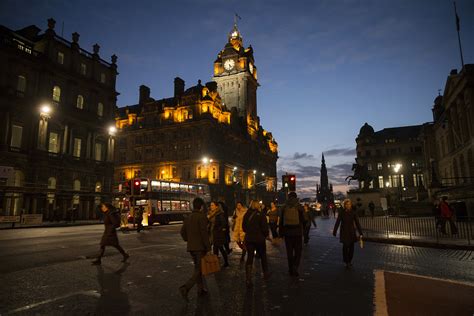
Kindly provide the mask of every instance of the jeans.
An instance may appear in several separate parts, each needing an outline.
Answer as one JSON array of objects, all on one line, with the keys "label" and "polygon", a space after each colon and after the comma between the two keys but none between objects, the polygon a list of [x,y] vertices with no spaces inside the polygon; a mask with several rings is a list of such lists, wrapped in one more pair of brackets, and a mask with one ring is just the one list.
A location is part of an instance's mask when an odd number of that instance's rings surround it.
[{"label": "jeans", "polygon": [[260,256],[261,263],[262,267],[262,270],[264,273],[268,271],[268,265],[266,253],[266,246],[265,242],[261,243],[253,242],[245,242],[246,248],[248,252],[247,251],[248,254],[246,264],[248,266],[252,266],[254,258],[255,252],[256,251],[258,256]]},{"label": "jeans", "polygon": [[288,264],[289,268],[289,272],[296,272],[299,266],[301,258],[302,248],[302,236],[300,235],[298,236],[285,236],[285,243],[287,254]]},{"label": "jeans", "polygon": [[201,259],[206,255],[206,251],[191,251],[190,254],[192,257],[194,264],[194,269],[193,274],[189,280],[184,284],[185,288],[189,291],[196,283],[198,285],[198,289],[203,289],[204,285],[203,280],[201,269]]},{"label": "jeans", "polygon": [[269,222],[269,224],[273,239],[274,238],[278,238],[279,236],[278,237],[277,226],[277,222]]}]

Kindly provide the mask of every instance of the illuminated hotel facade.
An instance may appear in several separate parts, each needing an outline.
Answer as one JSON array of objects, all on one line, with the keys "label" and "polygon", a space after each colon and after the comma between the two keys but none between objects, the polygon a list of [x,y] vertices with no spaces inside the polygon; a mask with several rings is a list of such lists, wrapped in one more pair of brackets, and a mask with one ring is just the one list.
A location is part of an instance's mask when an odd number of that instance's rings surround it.
[{"label": "illuminated hotel facade", "polygon": [[119,108],[116,117],[117,137],[115,179],[117,186],[121,181],[138,177],[153,178],[179,182],[204,183],[209,184],[212,198],[225,201],[228,205],[233,206],[236,200],[246,201],[255,198],[269,202],[274,196],[276,189],[276,162],[278,158],[278,146],[271,133],[261,127],[257,113],[257,69],[254,63],[253,51],[252,47],[244,48],[242,38],[235,24],[224,48],[220,53],[214,63],[214,80],[202,85],[200,79],[197,84],[185,90],[185,82],[177,77],[174,81],[174,93],[173,97],[156,100],[151,97],[149,88],[141,85],[138,104]]}]

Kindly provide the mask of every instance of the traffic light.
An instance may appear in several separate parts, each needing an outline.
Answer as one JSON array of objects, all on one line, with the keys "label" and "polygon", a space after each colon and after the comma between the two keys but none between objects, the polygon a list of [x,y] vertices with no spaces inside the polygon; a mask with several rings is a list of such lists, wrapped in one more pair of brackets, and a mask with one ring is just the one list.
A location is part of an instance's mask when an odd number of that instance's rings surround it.
[{"label": "traffic light", "polygon": [[127,195],[131,195],[132,193],[131,191],[132,187],[131,189],[131,184],[132,180],[129,180],[125,181],[122,185],[122,192],[123,192]]},{"label": "traffic light", "polygon": [[296,191],[296,176],[294,175],[289,175],[288,190],[293,192]]},{"label": "traffic light", "polygon": [[289,176],[287,175],[282,175],[282,185],[283,189],[286,189],[284,190],[288,189],[289,185]]},{"label": "traffic light", "polygon": [[137,195],[141,195],[141,183],[140,179],[135,179],[134,178],[133,183],[132,195],[137,196]]}]

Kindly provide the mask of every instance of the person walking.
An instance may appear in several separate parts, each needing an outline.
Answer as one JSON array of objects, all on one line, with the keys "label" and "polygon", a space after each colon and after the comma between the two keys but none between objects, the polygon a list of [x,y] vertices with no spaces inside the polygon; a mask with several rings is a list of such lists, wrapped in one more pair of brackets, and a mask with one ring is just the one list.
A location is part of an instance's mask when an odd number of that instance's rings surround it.
[{"label": "person walking", "polygon": [[275,203],[276,202],[271,202],[270,207],[267,213],[268,219],[268,223],[272,234],[272,238],[275,239],[279,237],[277,232],[279,215],[278,214],[278,209]]},{"label": "person walking", "polygon": [[224,247],[227,253],[228,254],[232,253],[233,250],[232,249],[230,246],[230,242],[231,240],[230,236],[229,217],[229,210],[227,206],[223,201],[219,201],[218,203],[220,206],[224,214],[225,220],[226,220],[225,223],[226,228],[225,235],[226,241],[225,239]]},{"label": "person walking", "polygon": [[354,250],[354,244],[358,239],[356,235],[356,228],[359,233],[361,239],[363,235],[361,227],[358,218],[357,214],[353,211],[352,207],[352,203],[350,199],[345,199],[343,203],[343,210],[340,211],[333,230],[333,235],[336,236],[338,229],[340,225],[340,241],[343,245],[343,260],[346,265],[347,270],[352,266],[352,262]]},{"label": "person walking", "polygon": [[373,201],[370,201],[368,205],[371,216],[371,218],[374,218],[375,210],[375,205]]},{"label": "person walking", "polygon": [[142,225],[143,217],[143,212],[144,214],[143,206],[138,206],[140,207],[137,207],[135,212],[137,227],[137,233],[141,233],[140,232],[143,228],[143,223]]},{"label": "person walking", "polygon": [[303,206],[298,201],[296,192],[290,192],[288,195],[288,200],[282,208],[280,216],[279,233],[280,236],[284,237],[287,254],[287,257],[289,269],[289,274],[296,277],[299,276],[298,269],[301,257],[303,233],[303,228],[305,225]]},{"label": "person walking", "polygon": [[260,202],[253,200],[250,205],[249,209],[245,214],[243,218],[242,225],[243,230],[245,233],[245,245],[248,252],[246,267],[246,284],[248,288],[252,287],[252,270],[255,251],[260,258],[264,279],[266,280],[270,277],[270,273],[268,271],[268,265],[266,253],[266,246],[265,241],[269,234],[269,230],[265,212],[261,210]]},{"label": "person walking", "polygon": [[235,211],[233,217],[233,239],[242,250],[241,258],[240,259],[240,263],[243,263],[245,259],[246,253],[246,249],[244,241],[245,241],[245,234],[243,230],[242,225],[243,218],[247,211],[247,210],[243,205],[241,202],[237,202]]},{"label": "person walking", "polygon": [[114,247],[121,253],[123,257],[122,262],[126,262],[129,256],[120,245],[119,242],[116,230],[120,225],[120,215],[111,204],[107,203],[103,203],[100,205],[100,209],[103,214],[104,218],[104,223],[105,229],[103,235],[101,239],[99,256],[91,263],[94,265],[101,265],[101,260],[104,254],[106,246],[110,246]]},{"label": "person walking", "polygon": [[209,225],[209,229],[211,242],[213,249],[213,253],[218,256],[219,250],[223,256],[224,262],[223,267],[229,267],[228,256],[227,252],[224,247],[226,240],[226,220],[223,211],[218,203],[214,201],[210,202],[210,207],[208,215]]},{"label": "person walking", "polygon": [[453,215],[454,217],[454,211],[447,201],[448,197],[447,196],[443,196],[439,204],[439,206],[441,214],[441,232],[446,235],[446,222],[449,222],[450,227],[452,235],[453,234],[457,234],[458,230],[454,222]]},{"label": "person walking", "polygon": [[309,206],[310,205],[306,203],[303,205],[304,209],[304,218],[305,222],[304,227],[304,244],[308,244],[309,240],[309,234],[311,226],[312,221],[311,216],[312,218],[311,210]]},{"label": "person walking", "polygon": [[188,293],[196,283],[198,287],[198,296],[206,295],[208,292],[204,284],[201,269],[201,260],[211,249],[208,231],[208,220],[203,211],[204,201],[200,198],[195,198],[192,203],[193,205],[193,211],[184,221],[180,233],[184,241],[187,242],[187,250],[190,254],[193,260],[194,266],[194,270],[190,279],[178,289],[185,300],[188,300]]}]

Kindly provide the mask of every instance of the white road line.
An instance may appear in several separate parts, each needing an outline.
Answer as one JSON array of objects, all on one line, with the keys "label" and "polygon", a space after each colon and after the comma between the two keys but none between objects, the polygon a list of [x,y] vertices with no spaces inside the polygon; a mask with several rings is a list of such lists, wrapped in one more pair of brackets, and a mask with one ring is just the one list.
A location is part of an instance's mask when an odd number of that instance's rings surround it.
[{"label": "white road line", "polygon": [[379,316],[388,316],[385,285],[384,272],[383,270],[375,270],[374,272],[375,278],[374,301],[375,306],[375,310],[374,315]]},{"label": "white road line", "polygon": [[83,291],[75,292],[65,295],[50,299],[40,302],[32,304],[27,305],[23,307],[14,310],[9,311],[5,314],[13,314],[30,310],[30,309],[46,304],[63,299],[78,295],[83,295],[90,296],[98,298],[100,298],[100,293],[96,290],[89,290],[87,291]]}]

